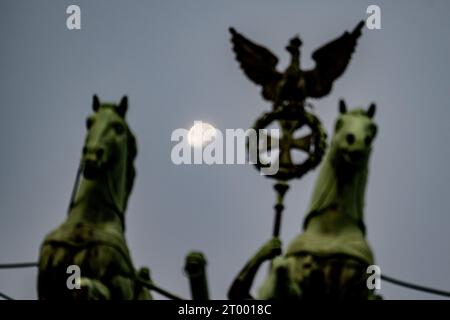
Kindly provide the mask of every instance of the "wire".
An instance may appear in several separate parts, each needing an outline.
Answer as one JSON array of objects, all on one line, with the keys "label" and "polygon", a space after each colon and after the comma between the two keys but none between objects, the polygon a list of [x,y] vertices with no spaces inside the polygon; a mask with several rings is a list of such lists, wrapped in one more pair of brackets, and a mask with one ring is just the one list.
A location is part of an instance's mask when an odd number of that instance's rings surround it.
[{"label": "wire", "polygon": [[147,280],[137,277],[136,280],[138,282],[142,285],[153,291],[157,292],[162,295],[170,299],[175,300],[181,301],[187,299],[182,298],[171,293],[157,286],[151,282]]},{"label": "wire", "polygon": [[437,289],[426,287],[406,282],[393,278],[383,275],[381,275],[381,279],[388,282],[401,286],[415,290],[443,296],[448,297],[450,297],[450,292],[445,291]]},{"label": "wire", "polygon": [[0,293],[0,297],[4,299],[5,300],[14,300],[14,299],[5,294],[1,292]]},{"label": "wire", "polygon": [[[37,267],[39,263],[35,262],[29,262],[27,263],[16,263],[0,264],[0,269],[13,269],[22,268]],[[5,300],[14,300],[13,298],[1,292],[0,293],[0,298],[1,298]]]},{"label": "wire", "polygon": [[[168,297],[169,299],[178,300],[186,300],[173,294],[157,286],[151,282],[141,278],[137,277],[136,280],[140,283],[145,286],[149,289],[157,292],[164,296]],[[27,262],[25,263],[14,263],[0,264],[0,269],[11,269],[22,268],[37,267],[39,263],[35,262]],[[12,298],[0,292],[0,297],[1,297],[7,300],[13,300]]]},{"label": "wire", "polygon": [[[39,263],[35,262],[28,262],[26,263],[14,263],[0,264],[0,269],[11,269],[24,268],[37,267]],[[5,300],[14,300],[13,298],[1,292],[0,293],[0,298],[4,299]]]},{"label": "wire", "polygon": [[[381,279],[396,285],[419,291],[425,292],[442,296],[450,297],[450,292],[432,288],[410,283],[390,277],[385,275],[381,275]],[[143,279],[138,278],[137,280],[143,285],[148,287],[148,288],[157,292],[169,298],[176,300],[183,300],[183,299],[168,292],[156,286],[152,283]],[[26,263],[16,263],[0,264],[0,269],[9,269],[22,268],[37,267],[39,263],[35,262],[28,262]],[[7,300],[13,300],[12,298],[0,292],[0,297]]]},{"label": "wire", "polygon": [[29,262],[25,263],[16,263],[0,264],[0,269],[9,269],[22,268],[37,267],[38,265],[38,263],[36,262]]}]

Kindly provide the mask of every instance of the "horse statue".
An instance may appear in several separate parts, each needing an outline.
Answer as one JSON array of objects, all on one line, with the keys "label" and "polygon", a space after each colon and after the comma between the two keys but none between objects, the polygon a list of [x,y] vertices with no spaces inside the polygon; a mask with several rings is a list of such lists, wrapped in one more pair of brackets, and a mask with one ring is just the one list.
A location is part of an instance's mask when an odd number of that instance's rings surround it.
[{"label": "horse statue", "polygon": [[273,259],[269,274],[260,289],[258,299],[332,299],[337,300],[360,299],[376,299],[381,298],[367,287],[367,267],[374,264],[373,253],[365,237],[366,229],[363,220],[364,202],[368,173],[368,166],[373,142],[377,132],[377,126],[373,120],[375,113],[375,104],[371,104],[367,111],[361,108],[348,111],[345,103],[342,99],[339,104],[340,114],[335,123],[335,130],[330,147],[325,156],[315,185],[309,210],[303,225],[304,231],[291,242],[283,256],[278,256],[281,252],[281,241],[275,238],[268,241],[247,264],[236,279],[230,289],[229,299],[245,299],[252,298],[249,292],[251,285],[259,267],[265,261]]},{"label": "horse statue", "polygon": [[[125,212],[129,196],[132,190],[135,175],[134,160],[137,154],[136,140],[126,122],[125,117],[128,106],[127,96],[123,97],[119,105],[100,103],[98,96],[93,96],[93,114],[87,118],[87,134],[85,140],[79,169],[66,220],[55,230],[46,236],[41,247],[39,260],[38,291],[39,299],[56,300],[151,299],[149,291],[142,286],[137,277],[149,280],[149,272],[147,268],[135,271],[124,235],[125,227]],[[75,282],[76,287],[69,286],[70,266],[78,266],[81,276]]]}]

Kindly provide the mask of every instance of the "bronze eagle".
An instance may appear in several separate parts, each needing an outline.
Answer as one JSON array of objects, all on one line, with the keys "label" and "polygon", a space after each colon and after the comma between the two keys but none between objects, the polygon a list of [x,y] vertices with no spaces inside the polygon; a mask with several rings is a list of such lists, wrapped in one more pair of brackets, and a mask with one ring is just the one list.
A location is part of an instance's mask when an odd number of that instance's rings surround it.
[{"label": "bronze eagle", "polygon": [[266,48],[251,41],[238,32],[234,28],[230,28],[231,40],[236,57],[242,69],[249,79],[262,86],[262,94],[265,99],[274,102],[275,105],[286,102],[303,102],[307,97],[320,98],[330,93],[334,81],[343,74],[350,61],[351,57],[361,33],[365,21],[360,21],[351,33],[346,32],[338,38],[326,44],[315,51],[311,56],[316,64],[314,69],[305,71],[300,69],[300,48],[303,42],[297,37],[291,39],[286,49],[291,54],[291,62],[283,74],[276,70],[278,58]]}]

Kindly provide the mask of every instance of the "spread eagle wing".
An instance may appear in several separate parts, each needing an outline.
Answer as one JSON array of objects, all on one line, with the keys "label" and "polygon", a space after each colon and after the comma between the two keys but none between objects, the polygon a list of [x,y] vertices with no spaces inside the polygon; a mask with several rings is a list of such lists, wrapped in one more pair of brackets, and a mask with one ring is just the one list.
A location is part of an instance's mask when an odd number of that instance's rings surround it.
[{"label": "spread eagle wing", "polygon": [[304,72],[306,89],[307,95],[311,97],[318,98],[326,95],[331,91],[334,80],[343,74],[351,59],[352,54],[356,48],[357,41],[361,34],[361,30],[364,25],[364,21],[361,21],[351,33],[346,32],[340,37],[323,46],[315,51],[312,56],[313,60],[317,63],[315,69]]},{"label": "spread eagle wing", "polygon": [[271,52],[267,49],[254,43],[239,33],[234,28],[230,28],[229,30],[232,36],[231,41],[233,45],[233,50],[239,63],[241,68],[250,80],[263,87],[262,94],[265,99],[273,101],[276,97],[276,85],[282,79],[282,74],[275,69],[279,59]]}]

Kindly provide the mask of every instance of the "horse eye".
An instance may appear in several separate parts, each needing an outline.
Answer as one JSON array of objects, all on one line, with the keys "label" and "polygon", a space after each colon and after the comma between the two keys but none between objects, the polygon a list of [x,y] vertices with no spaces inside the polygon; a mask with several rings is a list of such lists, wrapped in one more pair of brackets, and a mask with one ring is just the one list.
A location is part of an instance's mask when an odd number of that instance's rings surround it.
[{"label": "horse eye", "polygon": [[115,123],[113,126],[115,132],[119,135],[123,134],[125,130],[123,125],[119,123]]},{"label": "horse eye", "polygon": [[91,118],[88,118],[86,122],[86,125],[87,129],[90,129],[92,126],[94,122],[95,121]]}]

